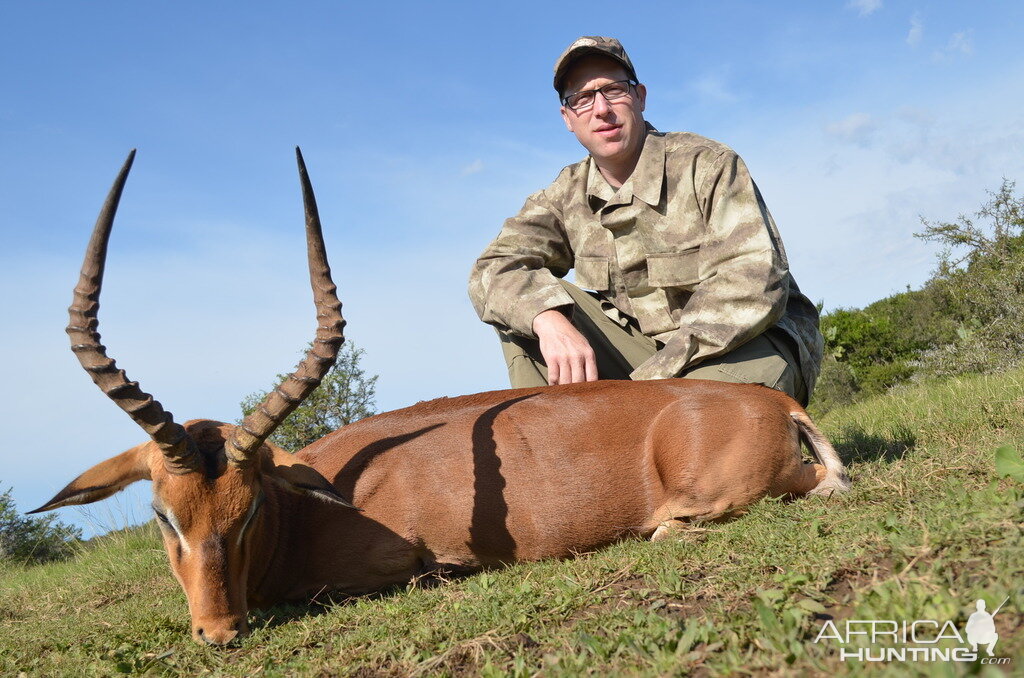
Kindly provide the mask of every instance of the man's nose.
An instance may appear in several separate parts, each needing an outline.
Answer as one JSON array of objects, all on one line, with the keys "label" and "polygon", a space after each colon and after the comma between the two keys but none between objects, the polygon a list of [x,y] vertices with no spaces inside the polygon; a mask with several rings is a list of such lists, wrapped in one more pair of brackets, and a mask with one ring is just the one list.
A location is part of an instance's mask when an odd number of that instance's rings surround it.
[{"label": "man's nose", "polygon": [[594,116],[603,117],[611,111],[611,107],[609,103],[602,93],[599,92],[595,93],[595,98],[592,111]]}]

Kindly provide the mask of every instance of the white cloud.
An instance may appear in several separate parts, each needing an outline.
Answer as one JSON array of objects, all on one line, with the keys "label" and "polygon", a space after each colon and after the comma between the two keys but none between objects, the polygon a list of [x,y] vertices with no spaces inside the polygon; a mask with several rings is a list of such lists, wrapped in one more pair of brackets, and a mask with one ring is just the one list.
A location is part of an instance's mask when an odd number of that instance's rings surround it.
[{"label": "white cloud", "polygon": [[867,113],[854,113],[841,120],[827,124],[824,129],[826,134],[844,142],[866,147],[870,142],[872,137],[878,125]]},{"label": "white cloud", "polygon": [[944,48],[934,51],[932,57],[934,61],[948,61],[960,55],[969,56],[973,54],[973,30],[967,30],[955,32],[950,38],[947,44]]},{"label": "white cloud", "polygon": [[972,176],[999,175],[1004,168],[1013,166],[1012,156],[1024,154],[1024,133],[1019,132],[1017,127],[986,124],[981,122],[945,121],[938,123],[930,119],[917,120],[903,116],[895,122],[886,148],[892,159],[899,163],[923,165],[942,169],[957,177]]},{"label": "white cloud", "polygon": [[860,16],[867,16],[873,13],[882,7],[882,0],[850,0],[846,6],[851,9],[856,9]]},{"label": "white cloud", "polygon": [[693,81],[691,87],[700,97],[703,103],[708,104],[714,104],[733,103],[739,99],[728,87],[724,76],[717,74],[708,73]]},{"label": "white cloud", "polygon": [[947,51],[952,52],[959,52],[965,54],[969,54],[973,53],[973,31],[961,31],[953,34],[947,46]]},{"label": "white cloud", "polygon": [[907,44],[915,48],[922,41],[924,26],[919,12],[915,12],[911,17],[910,22],[910,27],[906,39]]},{"label": "white cloud", "polygon": [[482,171],[484,167],[484,162],[480,159],[476,159],[464,167],[460,171],[460,176],[466,176],[478,173]]}]

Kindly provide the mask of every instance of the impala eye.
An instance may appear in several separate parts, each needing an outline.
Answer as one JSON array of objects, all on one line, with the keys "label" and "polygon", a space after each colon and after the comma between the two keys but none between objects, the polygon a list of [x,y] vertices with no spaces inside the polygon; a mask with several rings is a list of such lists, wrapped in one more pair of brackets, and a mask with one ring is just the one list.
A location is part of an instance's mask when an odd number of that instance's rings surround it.
[{"label": "impala eye", "polygon": [[154,507],[153,508],[155,515],[160,522],[170,527],[172,527],[170,522],[167,516],[163,513]]}]

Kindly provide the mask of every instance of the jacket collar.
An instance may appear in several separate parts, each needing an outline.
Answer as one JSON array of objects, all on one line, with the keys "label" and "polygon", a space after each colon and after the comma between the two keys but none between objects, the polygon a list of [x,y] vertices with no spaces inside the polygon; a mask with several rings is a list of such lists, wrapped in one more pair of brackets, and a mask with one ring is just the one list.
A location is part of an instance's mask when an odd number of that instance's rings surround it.
[{"label": "jacket collar", "polygon": [[664,135],[660,133],[649,123],[645,123],[647,131],[641,155],[633,172],[624,184],[616,191],[601,174],[592,157],[587,158],[588,167],[586,192],[589,204],[594,212],[604,207],[631,203],[634,196],[651,206],[657,206],[660,200],[664,178],[665,156],[665,144]]}]

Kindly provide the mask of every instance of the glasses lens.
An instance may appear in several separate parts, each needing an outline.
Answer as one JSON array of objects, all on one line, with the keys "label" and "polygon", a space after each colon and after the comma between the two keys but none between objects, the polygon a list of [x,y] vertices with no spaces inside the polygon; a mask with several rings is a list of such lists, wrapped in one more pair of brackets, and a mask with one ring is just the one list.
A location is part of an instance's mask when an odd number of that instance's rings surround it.
[{"label": "glasses lens", "polygon": [[620,98],[628,94],[628,82],[613,82],[601,88],[601,92],[608,100],[612,100]]},{"label": "glasses lens", "polygon": [[595,95],[595,91],[585,91],[569,96],[567,102],[569,107],[575,110],[579,110],[588,108],[592,106],[594,101]]}]

